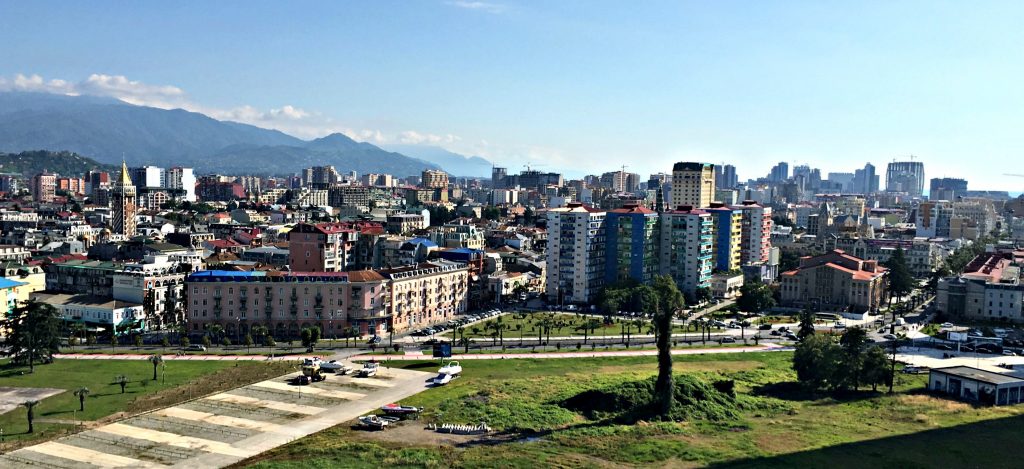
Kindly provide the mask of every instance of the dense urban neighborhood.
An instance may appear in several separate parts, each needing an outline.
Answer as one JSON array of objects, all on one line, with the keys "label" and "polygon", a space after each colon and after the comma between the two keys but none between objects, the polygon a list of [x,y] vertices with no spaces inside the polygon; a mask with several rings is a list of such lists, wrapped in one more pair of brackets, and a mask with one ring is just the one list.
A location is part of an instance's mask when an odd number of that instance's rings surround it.
[{"label": "dense urban neighborhood", "polygon": [[81,2],[0,0],[0,465],[0,469],[198,468],[261,469],[1017,468],[1024,417],[1024,208],[1020,91],[1023,2],[791,2],[433,0],[409,2]]}]

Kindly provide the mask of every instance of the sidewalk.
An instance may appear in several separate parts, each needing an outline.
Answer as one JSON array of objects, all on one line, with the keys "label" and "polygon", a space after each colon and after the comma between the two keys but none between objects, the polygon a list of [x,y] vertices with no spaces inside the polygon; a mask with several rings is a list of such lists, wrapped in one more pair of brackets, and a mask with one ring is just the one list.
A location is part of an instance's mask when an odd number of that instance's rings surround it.
[{"label": "sidewalk", "polygon": [[[454,354],[450,359],[467,360],[520,359],[538,359],[590,358],[613,357],[649,356],[656,356],[658,351],[653,349],[639,350],[595,351],[587,352],[549,352],[527,353],[504,353]],[[734,353],[766,352],[791,351],[795,348],[773,344],[756,346],[686,349],[675,349],[671,351],[671,355],[688,355]],[[358,360],[396,361],[419,360],[429,360],[433,359],[430,354],[408,352],[404,355],[381,355],[369,354],[357,356]]]}]

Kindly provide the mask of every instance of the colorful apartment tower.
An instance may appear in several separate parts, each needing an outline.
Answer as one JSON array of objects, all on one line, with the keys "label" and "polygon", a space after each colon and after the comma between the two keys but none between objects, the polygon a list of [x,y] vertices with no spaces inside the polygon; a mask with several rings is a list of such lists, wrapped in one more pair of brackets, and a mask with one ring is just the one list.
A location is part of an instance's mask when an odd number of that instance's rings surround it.
[{"label": "colorful apartment tower", "polygon": [[660,230],[661,240],[660,265],[660,274],[671,276],[684,294],[691,296],[700,288],[709,288],[713,269],[712,258],[714,220],[711,213],[688,206],[678,206],[675,210],[667,211],[662,214]]},{"label": "colorful apartment tower", "polygon": [[653,276],[658,274],[658,251],[659,237],[658,224],[659,218],[657,212],[638,205],[628,205],[624,208],[608,211],[605,219],[607,252],[606,259],[605,282],[609,284],[629,279],[644,283],[650,282]]}]

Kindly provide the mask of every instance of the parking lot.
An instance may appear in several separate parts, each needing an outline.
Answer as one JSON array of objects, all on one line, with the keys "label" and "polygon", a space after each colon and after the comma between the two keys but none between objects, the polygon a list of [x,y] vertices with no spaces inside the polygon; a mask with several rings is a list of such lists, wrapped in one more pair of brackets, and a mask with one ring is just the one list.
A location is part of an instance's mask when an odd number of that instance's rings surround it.
[{"label": "parking lot", "polygon": [[295,373],[188,401],[178,405],[142,414],[114,423],[22,449],[0,456],[0,468],[17,468],[168,467],[223,467],[318,431],[352,420],[385,404],[395,402],[426,389],[426,381],[432,374],[414,371],[382,368],[378,375],[372,378],[331,375],[324,381],[304,386],[291,385]]}]

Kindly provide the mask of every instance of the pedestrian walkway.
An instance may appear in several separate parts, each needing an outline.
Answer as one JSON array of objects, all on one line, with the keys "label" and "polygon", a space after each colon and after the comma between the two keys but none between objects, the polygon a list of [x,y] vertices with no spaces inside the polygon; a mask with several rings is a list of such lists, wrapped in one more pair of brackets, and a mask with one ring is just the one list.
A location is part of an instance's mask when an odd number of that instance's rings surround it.
[{"label": "pedestrian walkway", "polygon": [[[521,359],[592,358],[613,357],[656,356],[658,352],[655,348],[642,350],[624,350],[580,352],[492,353],[453,354],[452,359],[457,360]],[[689,355],[735,353],[791,351],[795,348],[774,344],[754,346],[677,349],[671,351],[671,355]],[[382,355],[368,354],[358,356],[360,360],[375,360],[383,362],[390,360],[417,360],[432,359],[431,355],[415,352],[402,355]]]},{"label": "pedestrian walkway", "polygon": [[264,452],[299,438],[354,419],[385,405],[425,390],[430,373],[382,367],[377,376],[370,378],[329,375],[325,381],[304,386],[290,385],[295,373],[188,401],[172,407],[152,411],[55,440],[20,449],[0,456],[0,468],[117,468],[122,467],[155,468],[170,467],[193,468],[223,467]]}]

